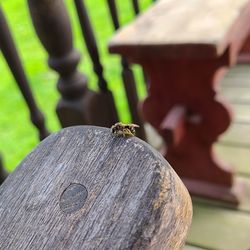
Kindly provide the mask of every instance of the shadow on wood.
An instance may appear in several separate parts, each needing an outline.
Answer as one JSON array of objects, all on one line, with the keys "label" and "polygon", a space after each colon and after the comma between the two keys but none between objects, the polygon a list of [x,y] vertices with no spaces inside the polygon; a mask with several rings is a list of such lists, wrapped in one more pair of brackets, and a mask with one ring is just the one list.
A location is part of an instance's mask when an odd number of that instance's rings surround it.
[{"label": "shadow on wood", "polygon": [[192,206],[188,192],[174,171],[163,157],[146,143],[135,137],[123,138],[113,136],[109,129],[87,126],[79,126],[65,129],[58,133],[52,135],[40,143],[35,150],[31,152],[17,168],[6,180],[0,188],[0,233],[1,237],[0,249],[159,249],[180,249],[184,244],[192,215]]}]

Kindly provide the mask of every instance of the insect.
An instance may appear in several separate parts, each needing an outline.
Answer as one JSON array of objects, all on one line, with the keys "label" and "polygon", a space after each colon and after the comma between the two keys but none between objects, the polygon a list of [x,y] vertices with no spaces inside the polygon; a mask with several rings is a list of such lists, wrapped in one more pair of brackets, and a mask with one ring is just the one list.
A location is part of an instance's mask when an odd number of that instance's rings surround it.
[{"label": "insect", "polygon": [[115,135],[119,137],[128,137],[135,136],[135,128],[138,128],[139,126],[140,125],[132,124],[124,124],[120,122],[119,122],[115,124],[111,127],[111,132]]}]

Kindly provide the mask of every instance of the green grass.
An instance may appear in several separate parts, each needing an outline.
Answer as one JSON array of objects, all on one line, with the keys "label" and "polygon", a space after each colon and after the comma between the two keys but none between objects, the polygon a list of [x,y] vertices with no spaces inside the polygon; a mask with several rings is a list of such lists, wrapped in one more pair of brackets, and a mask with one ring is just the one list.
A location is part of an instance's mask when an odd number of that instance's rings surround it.
[{"label": "green grass", "polygon": [[[10,1],[2,1],[2,7],[4,11],[15,41],[32,89],[39,106],[46,116],[46,123],[50,131],[54,132],[61,129],[55,113],[55,108],[59,95],[56,89],[57,74],[48,68],[46,61],[47,55],[35,34],[31,22],[25,0],[12,0]],[[2,54],[0,57],[0,71],[1,75],[0,94],[0,106],[1,110],[0,123],[0,153],[2,154],[7,170],[12,171],[19,162],[39,143],[36,129],[30,122],[28,109],[7,66]],[[113,93],[121,120],[125,122],[131,121],[121,79],[120,74],[121,69],[119,61],[119,56],[109,55],[107,49],[107,44],[113,33],[113,28],[106,4],[106,0],[87,0],[86,3],[95,32],[101,55],[101,59],[103,63],[105,71],[105,76]],[[83,57],[78,69],[88,77],[89,88],[93,89],[97,89],[95,76],[92,69],[92,65],[83,42],[80,29],[74,7],[71,0],[66,1],[71,20],[74,40],[74,46],[82,53]],[[121,21],[123,25],[133,20],[134,16],[131,6],[131,1],[117,0]],[[139,66],[134,66],[134,68],[140,98],[144,97],[145,91],[142,76]],[[151,4],[152,0],[140,0],[141,9],[145,9]]]}]

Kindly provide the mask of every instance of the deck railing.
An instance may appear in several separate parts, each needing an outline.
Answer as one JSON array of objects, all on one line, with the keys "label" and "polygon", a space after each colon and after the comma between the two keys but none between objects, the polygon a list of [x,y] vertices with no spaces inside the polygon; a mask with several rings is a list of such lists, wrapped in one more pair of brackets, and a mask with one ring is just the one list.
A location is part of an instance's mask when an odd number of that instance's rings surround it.
[{"label": "deck railing", "polygon": [[[61,96],[56,107],[56,112],[62,127],[84,124],[88,124],[109,127],[119,120],[115,102],[108,83],[103,74],[104,69],[98,47],[97,41],[88,12],[92,10],[87,10],[84,0],[75,0],[71,3],[74,4],[81,28],[84,41],[93,65],[93,70],[97,76],[98,91],[89,90],[87,78],[84,74],[77,69],[81,57],[79,52],[73,48],[73,39],[71,25],[69,16],[63,0],[57,0],[51,1],[43,0],[39,1],[33,0],[27,0],[32,21],[36,32],[40,40],[48,54],[48,66],[58,73],[59,78],[57,82],[57,88]],[[25,73],[8,25],[3,13],[0,8],[0,48],[23,96],[29,109],[32,123],[37,127],[40,139],[45,138],[49,133],[45,126],[44,116],[38,107],[27,77]],[[145,140],[146,138],[142,120],[137,108],[139,99],[137,91],[135,78],[132,70],[128,62],[125,58],[121,58],[121,66],[122,70],[121,75],[126,95],[132,122],[140,125],[137,136]],[[107,21],[113,26],[114,32],[121,27],[116,0],[106,0],[107,11]],[[138,0],[131,0],[131,11],[134,12],[134,16],[138,15],[140,11],[140,4]]]},{"label": "deck railing", "polygon": [[39,133],[39,137],[42,141],[49,133],[45,126],[44,116],[38,107],[35,99],[29,86],[29,82],[22,66],[22,63],[19,57],[11,34],[5,17],[3,12],[0,7],[0,50],[3,54],[10,69],[15,79],[19,89],[22,94],[30,112],[30,117],[32,122],[37,128]]}]

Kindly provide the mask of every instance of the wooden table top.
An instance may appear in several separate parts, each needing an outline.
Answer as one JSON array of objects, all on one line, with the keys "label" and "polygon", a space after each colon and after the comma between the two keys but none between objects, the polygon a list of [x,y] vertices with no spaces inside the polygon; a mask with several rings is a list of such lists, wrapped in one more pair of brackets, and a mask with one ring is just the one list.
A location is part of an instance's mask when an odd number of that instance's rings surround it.
[{"label": "wooden table top", "polygon": [[149,54],[158,56],[163,54],[167,57],[173,58],[180,57],[216,57],[222,55],[229,46],[233,43],[238,48],[246,38],[250,29],[249,21],[250,17],[250,0],[211,0],[207,1],[201,0],[159,0],[152,7],[130,24],[121,29],[112,39],[109,44],[109,49],[111,53],[119,53],[125,55],[142,55]]}]

